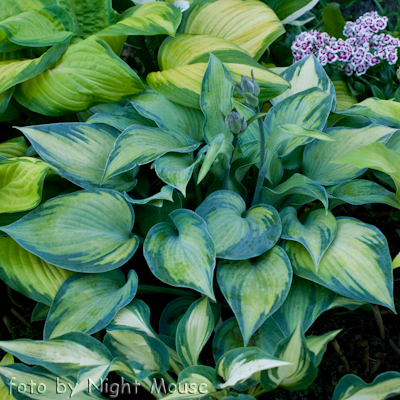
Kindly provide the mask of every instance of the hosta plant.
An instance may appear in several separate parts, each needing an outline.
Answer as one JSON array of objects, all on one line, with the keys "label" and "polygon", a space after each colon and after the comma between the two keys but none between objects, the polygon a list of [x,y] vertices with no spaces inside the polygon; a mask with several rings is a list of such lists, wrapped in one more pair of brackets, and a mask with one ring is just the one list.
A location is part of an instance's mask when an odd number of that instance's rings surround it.
[{"label": "hosta plant", "polygon": [[[81,121],[16,127],[23,135],[0,144],[0,278],[10,287],[37,302],[31,320],[45,320],[42,340],[20,339],[0,342],[0,348],[8,353],[0,364],[1,394],[8,391],[15,399],[102,398],[108,374],[117,374],[126,381],[145,388],[157,398],[251,400],[276,389],[302,390],[314,382],[328,342],[339,334],[341,327],[318,336],[309,334],[309,328],[323,312],[339,307],[371,309],[371,304],[395,310],[393,295],[393,267],[386,238],[377,227],[341,214],[343,204],[357,205],[379,203],[400,209],[399,103],[373,99],[348,107],[339,107],[341,100],[327,74],[312,54],[276,75],[255,62],[276,33],[262,33],[255,20],[255,30],[228,30],[229,35],[213,35],[223,25],[207,23],[203,16],[217,16],[216,9],[227,10],[227,0],[194,2],[184,16],[179,35],[166,39],[160,50],[160,71],[149,75],[139,94],[124,93],[122,102],[98,105],[78,114]],[[379,375],[370,385],[353,375],[344,376],[333,394],[333,400],[368,398],[384,399],[399,393],[400,374],[391,372]],[[234,15],[243,16],[243,10],[258,8],[260,21],[272,10],[260,1],[230,1]],[[157,329],[152,328],[150,308],[139,296],[145,292],[159,296],[163,309]],[[143,285],[138,277],[150,270],[154,285]],[[176,294],[176,298],[165,306],[162,293]],[[121,33],[118,23],[105,30],[116,36]],[[273,106],[265,113],[259,112],[268,98]],[[277,16],[270,31],[282,28]],[[93,36],[79,42],[103,40]],[[256,35],[249,42],[243,32]],[[309,2],[295,2],[307,8]],[[228,319],[221,310],[231,312]]]}]

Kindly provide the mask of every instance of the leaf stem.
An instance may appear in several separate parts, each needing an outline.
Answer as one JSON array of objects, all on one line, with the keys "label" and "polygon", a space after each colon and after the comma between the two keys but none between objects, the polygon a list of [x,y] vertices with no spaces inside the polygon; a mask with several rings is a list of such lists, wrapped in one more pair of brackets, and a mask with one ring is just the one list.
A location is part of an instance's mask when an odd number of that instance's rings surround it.
[{"label": "leaf stem", "polygon": [[187,296],[197,298],[201,296],[197,293],[193,291],[181,289],[174,289],[163,287],[161,287],[150,285],[139,284],[138,290],[137,293],[140,294],[149,294],[160,293],[173,295],[180,296]]},{"label": "leaf stem", "polygon": [[181,370],[181,369],[172,357],[170,355],[170,365],[174,372],[178,375],[180,374]]},{"label": "leaf stem", "polygon": [[[258,121],[260,137],[260,167],[258,176],[257,183],[253,199],[252,206],[258,204],[262,187],[264,182],[265,174],[263,170],[265,159],[265,150],[266,140],[263,122],[261,118],[259,118]],[[256,112],[259,113],[260,111],[260,106],[258,106]]]},{"label": "leaf stem", "polygon": [[222,187],[223,187],[224,190],[228,190],[229,178],[233,156],[235,151],[238,140],[238,135],[234,135],[234,138],[232,142],[233,149],[232,153],[230,157],[226,162],[225,174]]}]

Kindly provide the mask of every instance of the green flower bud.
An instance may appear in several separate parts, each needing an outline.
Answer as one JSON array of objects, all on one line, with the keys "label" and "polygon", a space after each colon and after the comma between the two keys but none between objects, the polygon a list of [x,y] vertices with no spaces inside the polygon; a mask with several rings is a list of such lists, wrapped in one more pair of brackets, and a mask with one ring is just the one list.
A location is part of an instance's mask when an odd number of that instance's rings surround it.
[{"label": "green flower bud", "polygon": [[241,88],[244,93],[249,93],[253,95],[254,95],[255,89],[252,80],[249,79],[249,78],[242,75],[241,78]]},{"label": "green flower bud", "polygon": [[245,101],[247,105],[251,106],[252,108],[256,108],[259,104],[259,100],[256,96],[249,93],[243,93],[245,92],[241,93],[241,94]]},{"label": "green flower bud", "polygon": [[240,116],[240,115],[235,108],[233,108],[230,114],[227,115],[225,119],[225,125],[229,131],[233,133],[235,135],[239,135],[243,133],[247,128],[247,123],[245,119]]}]

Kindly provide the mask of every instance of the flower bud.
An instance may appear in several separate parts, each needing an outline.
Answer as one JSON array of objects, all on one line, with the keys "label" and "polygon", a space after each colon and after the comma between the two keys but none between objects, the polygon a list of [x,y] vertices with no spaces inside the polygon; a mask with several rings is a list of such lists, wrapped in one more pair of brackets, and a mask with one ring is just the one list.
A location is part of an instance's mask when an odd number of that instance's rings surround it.
[{"label": "flower bud", "polygon": [[241,78],[241,88],[243,92],[252,94],[253,95],[254,95],[255,89],[252,80],[249,79],[249,78],[242,75]]},{"label": "flower bud", "polygon": [[235,108],[233,108],[230,114],[227,115],[225,119],[225,125],[229,131],[233,133],[235,135],[239,135],[243,133],[247,128],[247,123],[245,119],[241,117],[239,113],[237,112]]}]

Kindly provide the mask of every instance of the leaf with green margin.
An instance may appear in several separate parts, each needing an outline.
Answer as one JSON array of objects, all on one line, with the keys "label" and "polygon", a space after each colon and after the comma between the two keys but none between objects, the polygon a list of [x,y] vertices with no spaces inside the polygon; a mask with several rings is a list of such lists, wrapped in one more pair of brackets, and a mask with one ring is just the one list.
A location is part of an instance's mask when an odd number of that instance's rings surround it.
[{"label": "leaf with green margin", "polygon": [[276,351],[275,356],[279,358],[290,362],[292,365],[287,365],[261,372],[261,383],[263,388],[268,392],[280,387],[289,390],[302,390],[310,386],[317,376],[318,370],[316,363],[316,356],[307,346],[306,340],[301,328],[301,323],[298,323],[297,328],[286,338],[279,343]]},{"label": "leaf with green margin", "polygon": [[28,252],[10,237],[0,237],[0,277],[8,286],[29,298],[50,306],[60,286],[68,277],[72,275],[72,272],[59,268],[44,261],[33,254]]},{"label": "leaf with green margin", "polygon": [[[31,368],[21,363],[17,363],[9,366],[0,367],[0,376],[7,388],[13,387],[12,393],[17,400],[26,400],[27,398],[37,400],[53,400],[58,399],[62,400],[73,397],[77,400],[104,399],[97,390],[92,388],[91,392],[86,391],[78,392],[74,392],[77,386],[76,378],[68,377],[61,377],[53,374],[44,368],[37,366]],[[46,390],[40,393],[36,390],[28,391],[20,394],[17,390],[17,386],[24,384],[26,388],[27,383],[31,381],[45,385]],[[66,392],[62,393],[62,388],[66,388]],[[14,383],[10,386],[10,380]],[[29,393],[29,397],[25,396]]]},{"label": "leaf with green margin", "polygon": [[299,18],[308,11],[312,9],[318,2],[318,0],[295,0],[297,1],[289,0],[263,0],[267,5],[273,9],[282,22],[282,24],[289,24]]},{"label": "leaf with green margin", "polygon": [[12,139],[10,139],[2,143],[0,143],[0,156],[6,158],[20,157],[24,156],[28,148],[28,146],[24,137],[20,136]]},{"label": "leaf with green margin", "polygon": [[40,74],[56,62],[61,57],[68,47],[68,43],[64,43],[52,47],[39,57],[35,59],[11,59],[7,61],[0,61],[0,93],[4,92],[9,89],[17,85],[33,78]]},{"label": "leaf with green margin", "polygon": [[191,156],[187,154],[171,153],[162,156],[155,161],[155,170],[157,175],[162,181],[181,192],[186,198],[186,188],[191,178],[196,165],[201,161],[201,157],[197,158],[196,160]]},{"label": "leaf with green margin", "polygon": [[47,317],[51,306],[38,302],[34,308],[31,315],[31,320],[30,322],[42,321],[46,320]]},{"label": "leaf with green margin", "polygon": [[10,42],[21,46],[34,47],[45,47],[60,44],[69,41],[75,34],[76,27],[73,19],[64,8],[57,5],[51,5],[51,6],[36,10],[27,11],[15,16],[9,18],[0,22],[0,42],[2,30]]},{"label": "leaf with green margin", "polygon": [[136,165],[143,165],[151,162],[163,155],[170,152],[179,153],[189,153],[195,150],[199,147],[200,143],[190,145],[184,137],[176,132],[158,128],[139,126],[141,125],[132,125],[119,136],[115,143],[114,148],[108,159],[104,176],[104,180],[131,169]]},{"label": "leaf with green margin", "polygon": [[202,217],[207,224],[207,228],[215,244],[217,255],[219,258],[231,260],[245,260],[252,257],[256,257],[264,253],[273,247],[279,239],[281,232],[281,225],[279,216],[276,210],[272,207],[264,204],[256,205],[246,212],[246,205],[242,197],[231,191],[221,190],[213,193],[206,198],[200,206],[196,209],[196,213]]},{"label": "leaf with green margin", "polygon": [[269,188],[263,187],[261,192],[260,201],[262,203],[269,204],[275,207],[287,196],[294,194],[300,194],[313,197],[321,201],[327,211],[328,207],[328,194],[323,186],[301,174],[296,173],[289,178],[288,180],[277,186],[271,189]]},{"label": "leaf with green margin", "polygon": [[333,394],[332,400],[360,400],[364,399],[373,400],[384,400],[395,396],[400,393],[400,372],[389,371],[381,374],[376,377],[372,383],[366,383],[358,376],[350,374],[344,376],[337,385]]},{"label": "leaf with green margin", "polygon": [[206,0],[195,2],[195,5],[188,11],[188,15],[180,28],[184,33],[205,35],[209,34],[232,42],[238,45],[248,52],[256,60],[260,59],[269,45],[285,32],[285,29],[272,9],[261,2],[257,1],[231,0],[220,0],[217,2],[213,2]]},{"label": "leaf with green margin", "polygon": [[114,143],[118,137],[119,132],[113,128],[86,123],[59,123],[55,124],[38,125],[18,128],[29,140],[41,158],[53,167],[58,174],[85,189],[99,188],[112,189],[120,191],[128,191],[134,188],[136,172],[119,174],[103,182],[103,176],[108,158],[114,147]]},{"label": "leaf with green margin", "polygon": [[166,185],[161,188],[160,192],[154,195],[144,199],[134,199],[130,197],[126,192],[124,195],[125,199],[132,204],[137,205],[143,205],[148,204],[157,207],[162,207],[164,200],[168,201],[173,202],[173,194],[174,190],[172,186]]},{"label": "leaf with green margin", "polygon": [[91,36],[84,40],[76,40],[70,45],[61,58],[45,71],[39,74],[28,81],[23,83],[17,87],[14,96],[17,101],[30,110],[48,116],[59,116],[67,113],[83,111],[98,103],[106,103],[119,102],[144,90],[144,86],[137,74],[121,59],[117,56],[106,42],[97,36]]},{"label": "leaf with green margin", "polygon": [[176,349],[183,366],[188,367],[198,365],[198,360],[200,353],[210,337],[213,331],[215,323],[213,313],[209,303],[208,297],[204,297],[192,303],[179,322],[176,331]]},{"label": "leaf with green margin", "polygon": [[[0,380],[0,400],[15,400],[15,398],[11,395],[10,394],[9,388],[5,385],[1,379]],[[10,354],[6,354],[2,359],[0,362],[0,366],[4,366],[12,364],[14,364],[14,357]]]},{"label": "leaf with green margin", "polygon": [[85,122],[91,117],[98,113],[109,113],[107,114],[113,113],[119,111],[121,111],[124,107],[121,103],[117,103],[111,104],[107,103],[104,103],[93,106],[87,110],[77,113],[77,116],[80,122]]},{"label": "leaf with green margin", "polygon": [[[346,82],[342,81],[339,77],[332,81],[335,88],[337,105],[337,110],[342,110],[350,108],[353,104],[359,103],[357,99],[351,95],[350,91]],[[357,116],[355,119],[351,118],[346,118],[339,114],[332,114],[331,118],[337,118],[340,125],[345,125],[350,121],[357,122]],[[368,126],[368,119],[364,118],[367,122]],[[361,121],[363,120],[363,117],[361,117]]]},{"label": "leaf with green margin", "polygon": [[393,275],[391,259],[387,242],[385,236],[375,227],[352,218],[340,217],[337,221],[337,235],[320,261],[318,273],[315,272],[314,264],[309,254],[302,244],[293,241],[285,242],[283,246],[291,261],[295,274],[324,286],[333,291],[351,299],[382,305],[394,311],[393,294]]},{"label": "leaf with green margin", "polygon": [[166,372],[169,368],[169,353],[165,344],[159,340],[149,336],[135,329],[131,329],[129,330],[120,330],[108,331],[104,339],[104,343],[114,356],[115,357],[121,357],[131,363],[142,365],[143,370]]},{"label": "leaf with green margin", "polygon": [[100,36],[109,36],[142,35],[146,36],[155,35],[167,35],[174,36],[177,29],[181,21],[182,13],[178,8],[167,2],[149,2],[149,3],[134,7],[128,10],[122,15],[122,19],[115,24],[108,27],[97,33]]},{"label": "leaf with green margin", "polygon": [[348,109],[339,111],[337,111],[337,114],[341,114],[353,116],[354,115],[359,115],[364,116],[368,118],[374,123],[378,125],[382,125],[400,129],[400,105],[398,102],[373,98],[369,98],[359,103],[354,105]]},{"label": "leaf with green margin", "polygon": [[25,157],[19,158],[6,159],[0,162],[0,205],[1,213],[13,213],[32,209],[41,202],[44,180],[49,169],[49,165],[39,159]]},{"label": "leaf with green margin", "polygon": [[110,113],[97,113],[92,116],[88,118],[87,123],[96,124],[103,124],[108,125],[122,132],[128,128],[132,125],[139,125],[155,127],[155,123],[139,114],[133,107],[126,107]]},{"label": "leaf with green margin", "polygon": [[[311,55],[302,59],[283,71],[280,76],[290,83],[291,87],[282,94],[271,100],[271,104],[275,105],[285,99],[293,95],[304,91],[311,88],[319,88],[329,94],[336,98],[335,89],[332,82],[322,66],[312,53]],[[336,102],[334,99],[333,108]]]},{"label": "leaf with green margin", "polygon": [[0,94],[0,122],[3,122],[3,120],[7,119],[7,113],[12,109],[10,105],[9,104],[13,95],[14,91],[14,87],[12,87],[1,93]]},{"label": "leaf with green margin", "polygon": [[290,363],[276,358],[255,347],[248,347],[244,348],[239,348],[231,350],[224,354],[218,361],[216,367],[217,373],[226,381],[216,386],[220,389],[222,389],[233,386],[244,381],[257,372],[290,364]]},{"label": "leaf with green margin", "polygon": [[53,3],[55,3],[67,10],[70,15],[74,17],[78,28],[77,32],[79,36],[88,36],[97,32],[117,22],[116,19],[115,12],[112,8],[112,0],[92,0],[88,1],[76,0],[53,0]]},{"label": "leaf with green margin", "polygon": [[341,329],[329,332],[322,335],[316,336],[307,336],[306,341],[307,347],[314,353],[316,357],[315,364],[318,367],[321,362],[327,348],[327,344],[335,338],[341,331]]},{"label": "leaf with green margin", "polygon": [[397,189],[396,195],[399,200],[400,198],[400,154],[393,150],[389,149],[381,143],[372,143],[367,146],[358,148],[348,152],[344,155],[333,161],[333,163],[340,164],[352,164],[359,168],[370,168],[388,174],[393,180]]},{"label": "leaf with green margin", "polygon": [[340,38],[345,39],[347,38],[343,35],[343,31],[346,21],[343,16],[340,9],[340,4],[333,2],[335,3],[330,3],[325,6],[323,10],[322,16],[324,23],[324,31],[328,33],[329,36],[332,36],[338,39]]},{"label": "leaf with green margin", "polygon": [[342,183],[328,188],[327,192],[330,198],[337,199],[353,205],[358,205],[374,203],[386,204],[395,208],[400,209],[400,203],[395,194],[376,183],[371,181],[361,179],[357,179],[352,181]]},{"label": "leaf with green margin", "polygon": [[254,259],[239,261],[220,261],[217,270],[217,279],[220,289],[234,313],[239,324],[246,347],[251,337],[258,328],[264,323],[266,319],[278,309],[284,301],[289,291],[293,274],[290,262],[285,252],[278,246],[274,246],[272,249]]},{"label": "leaf with green margin", "polygon": [[16,222],[0,229],[12,237],[25,249],[50,263],[63,268],[79,272],[94,272],[98,273],[115,269],[124,264],[132,257],[139,245],[139,239],[131,233],[134,221],[134,213],[132,207],[119,193],[106,190],[85,190],[57,197],[46,202],[27,215]]},{"label": "leaf with green margin", "polygon": [[[243,133],[239,137],[239,143],[244,144],[255,140],[259,141],[260,137],[259,128],[257,123],[251,123]],[[232,105],[237,111],[241,116],[243,118],[247,121],[248,120],[255,115],[254,111],[253,111],[248,107],[234,99],[232,99]]]},{"label": "leaf with green margin", "polygon": [[337,141],[333,143],[315,141],[307,145],[305,149],[302,166],[303,174],[315,181],[323,185],[332,185],[341,183],[356,178],[365,172],[365,170],[352,165],[338,165],[331,162],[351,151],[378,141],[382,142],[386,142],[395,131],[394,129],[382,126],[372,125],[363,128],[355,129],[343,127],[332,128],[327,130],[327,134]]},{"label": "leaf with green margin", "polygon": [[181,209],[173,211],[170,215],[174,225],[167,223],[159,223],[149,230],[144,243],[144,256],[153,274],[162,281],[172,286],[191,288],[215,300],[213,289],[213,275],[216,259],[214,242],[208,232],[205,221],[198,215],[190,210]]},{"label": "leaf with green margin", "polygon": [[51,0],[3,0],[0,12],[0,22],[8,18],[19,14],[28,10],[40,9],[47,6],[51,5]]},{"label": "leaf with green margin", "polygon": [[182,106],[174,103],[158,93],[152,90],[146,90],[133,98],[132,103],[135,108],[140,114],[156,123],[161,128],[174,131],[185,136],[187,140],[198,142],[203,140],[203,134],[202,129],[204,122],[204,115],[198,110]]},{"label": "leaf with green margin", "polygon": [[231,112],[232,106],[233,86],[227,78],[232,76],[222,62],[211,53],[209,60],[202,82],[200,100],[200,106],[205,118],[203,129],[205,139],[207,143],[210,143],[214,137],[222,133],[224,134],[228,142],[232,142],[233,135],[226,126],[222,115],[226,116]]},{"label": "leaf with green margin", "polygon": [[318,209],[311,212],[307,217],[306,221],[302,223],[298,220],[296,208],[291,207],[285,207],[280,213],[282,224],[282,231],[281,238],[301,243],[308,251],[314,263],[316,272],[318,272],[318,267],[322,257],[336,236],[337,228],[337,223],[335,217],[330,211],[326,211],[322,209]]},{"label": "leaf with green margin", "polygon": [[136,293],[138,285],[138,277],[134,270],[129,271],[127,281],[124,275],[120,270],[114,270],[101,274],[76,274],[67,279],[61,286],[52,304],[44,329],[44,338],[48,339],[60,336],[66,333],[75,331],[91,334],[95,333],[106,327],[120,309],[130,303],[134,297]]}]

